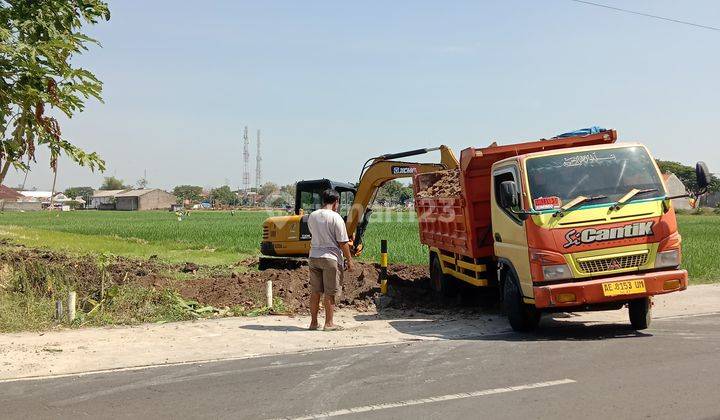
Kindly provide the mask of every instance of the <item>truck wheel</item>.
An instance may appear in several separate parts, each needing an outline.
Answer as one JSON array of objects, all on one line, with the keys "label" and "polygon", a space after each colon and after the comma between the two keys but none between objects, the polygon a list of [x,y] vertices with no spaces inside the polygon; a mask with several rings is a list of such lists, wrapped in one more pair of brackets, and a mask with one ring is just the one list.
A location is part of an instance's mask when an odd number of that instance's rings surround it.
[{"label": "truck wheel", "polygon": [[652,305],[650,297],[630,301],[628,306],[629,308],[629,315],[632,327],[636,330],[643,330],[648,328],[651,323],[651,309]]},{"label": "truck wheel", "polygon": [[431,253],[430,272],[430,286],[432,290],[446,297],[452,297],[457,295],[458,289],[456,279],[443,273],[441,263],[439,257]]},{"label": "truck wheel", "polygon": [[535,330],[539,323],[541,315],[537,308],[532,305],[524,304],[518,282],[514,274],[508,273],[505,277],[503,289],[503,305],[512,329],[519,332],[527,332]]}]

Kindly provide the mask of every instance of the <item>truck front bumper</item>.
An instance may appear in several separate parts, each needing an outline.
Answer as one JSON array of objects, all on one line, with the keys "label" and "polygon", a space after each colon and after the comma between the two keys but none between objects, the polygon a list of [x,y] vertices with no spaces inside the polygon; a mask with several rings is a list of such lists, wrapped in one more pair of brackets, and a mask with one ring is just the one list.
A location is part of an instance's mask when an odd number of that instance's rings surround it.
[{"label": "truck front bumper", "polygon": [[[688,274],[686,270],[671,270],[613,277],[577,282],[534,287],[535,307],[543,308],[575,307],[589,305],[632,300],[639,298],[685,290],[688,284]],[[635,280],[644,280],[646,292],[615,296],[605,296],[603,289],[603,283],[621,282]],[[570,301],[573,294],[575,299]]]}]

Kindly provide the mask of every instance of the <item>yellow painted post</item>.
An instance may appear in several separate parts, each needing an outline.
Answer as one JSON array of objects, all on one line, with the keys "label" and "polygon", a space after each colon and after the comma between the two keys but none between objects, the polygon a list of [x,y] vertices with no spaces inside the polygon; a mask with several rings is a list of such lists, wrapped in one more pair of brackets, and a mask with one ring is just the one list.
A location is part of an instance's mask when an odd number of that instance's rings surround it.
[{"label": "yellow painted post", "polygon": [[379,278],[381,285],[381,294],[387,294],[387,277],[388,255],[388,251],[387,240],[382,240],[381,243],[380,269],[380,278]]}]

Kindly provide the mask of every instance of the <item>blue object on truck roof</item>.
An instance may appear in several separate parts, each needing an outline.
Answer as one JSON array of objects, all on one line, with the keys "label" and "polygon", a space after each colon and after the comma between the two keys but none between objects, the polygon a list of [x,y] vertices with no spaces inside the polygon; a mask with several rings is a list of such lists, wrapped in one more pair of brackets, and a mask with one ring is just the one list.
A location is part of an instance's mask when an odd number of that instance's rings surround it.
[{"label": "blue object on truck roof", "polygon": [[602,132],[607,130],[597,126],[593,126],[591,127],[577,130],[570,132],[565,133],[555,136],[555,138],[575,137],[580,136],[585,136],[595,134]]}]

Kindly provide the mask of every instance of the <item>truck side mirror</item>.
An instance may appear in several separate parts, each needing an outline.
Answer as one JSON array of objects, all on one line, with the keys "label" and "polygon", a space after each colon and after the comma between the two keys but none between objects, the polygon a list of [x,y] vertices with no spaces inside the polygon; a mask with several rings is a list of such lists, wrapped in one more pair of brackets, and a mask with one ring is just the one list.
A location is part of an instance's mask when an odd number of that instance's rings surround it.
[{"label": "truck side mirror", "polygon": [[501,207],[509,209],[517,208],[519,205],[517,184],[513,181],[504,181],[500,183],[500,203]]},{"label": "truck side mirror", "polygon": [[709,186],[710,180],[710,174],[707,165],[703,162],[698,162],[695,167],[697,184],[699,191],[704,191]]}]

